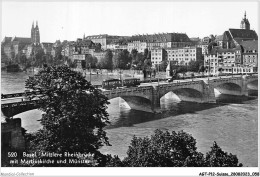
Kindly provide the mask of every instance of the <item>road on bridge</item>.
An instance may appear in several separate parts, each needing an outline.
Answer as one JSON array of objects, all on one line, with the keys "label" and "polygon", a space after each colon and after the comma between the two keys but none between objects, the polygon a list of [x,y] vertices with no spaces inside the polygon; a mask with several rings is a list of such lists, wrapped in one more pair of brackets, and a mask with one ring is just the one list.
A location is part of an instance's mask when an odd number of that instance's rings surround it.
[{"label": "road on bridge", "polygon": [[[146,86],[155,86],[168,84],[173,83],[179,83],[195,81],[203,80],[204,81],[207,83],[208,80],[220,79],[220,78],[222,79],[234,77],[242,77],[242,75],[235,75],[231,76],[223,76],[207,77],[202,78],[184,79],[175,80],[172,82],[162,81],[158,82],[142,83],[141,83],[139,87]],[[21,96],[19,97],[13,97],[9,98],[1,99],[1,104],[15,103],[18,102],[29,101],[25,96]],[[35,100],[37,100],[37,98],[32,99]],[[257,75],[256,73],[255,75]]]}]

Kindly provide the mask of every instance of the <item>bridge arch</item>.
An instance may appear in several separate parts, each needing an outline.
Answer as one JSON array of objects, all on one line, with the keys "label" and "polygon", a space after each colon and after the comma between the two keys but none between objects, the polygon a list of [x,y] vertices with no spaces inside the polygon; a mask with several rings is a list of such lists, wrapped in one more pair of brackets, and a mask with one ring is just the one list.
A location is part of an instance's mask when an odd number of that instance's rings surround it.
[{"label": "bridge arch", "polygon": [[152,112],[152,104],[153,104],[151,100],[149,98],[142,96],[138,96],[134,95],[132,96],[124,95],[126,96],[122,96],[114,97],[110,99],[109,100],[117,98],[121,98],[122,99],[128,104],[131,109],[144,111],[147,112]]},{"label": "bridge arch", "polygon": [[254,90],[258,90],[258,79],[254,79],[256,80],[252,80],[248,82],[247,83],[247,89]]},{"label": "bridge arch", "polygon": [[203,94],[199,90],[192,88],[176,88],[178,89],[174,89],[166,92],[160,96],[160,101],[167,93],[171,92],[175,94],[181,101],[196,102],[203,102]]},{"label": "bridge arch", "polygon": [[215,86],[214,89],[215,89],[221,93],[221,94],[234,95],[242,95],[242,88],[239,84],[232,82],[224,82],[226,83],[221,83]]}]

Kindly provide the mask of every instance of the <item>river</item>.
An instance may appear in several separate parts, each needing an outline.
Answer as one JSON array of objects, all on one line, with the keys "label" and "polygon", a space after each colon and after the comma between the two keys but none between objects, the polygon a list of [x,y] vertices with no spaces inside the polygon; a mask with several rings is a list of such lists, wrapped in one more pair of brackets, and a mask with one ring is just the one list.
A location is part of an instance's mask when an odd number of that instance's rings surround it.
[{"label": "river", "polygon": [[[227,95],[219,95],[216,103],[208,103],[204,104],[185,102],[176,99],[176,95],[172,93],[167,93],[161,100],[162,114],[155,114],[129,109],[129,107],[122,99],[118,98],[112,99],[108,108],[109,117],[111,124],[105,128],[110,142],[111,146],[106,146],[101,148],[101,152],[117,155],[122,158],[125,157],[133,135],[140,137],[149,136],[153,133],[155,129],[159,129],[171,131],[178,131],[183,130],[191,134],[196,139],[198,150],[206,155],[215,140],[223,150],[233,154],[236,154],[240,162],[249,167],[257,167],[258,163],[258,100],[257,93],[254,93],[254,96],[244,97],[235,97]],[[25,81],[31,73],[8,73],[1,71],[1,93],[11,93],[24,91]],[[41,126],[38,120],[41,116],[41,112],[37,110],[32,110],[14,116],[22,118],[22,126],[30,132],[38,130]],[[97,84],[103,79],[114,76],[91,75],[92,83]]]}]

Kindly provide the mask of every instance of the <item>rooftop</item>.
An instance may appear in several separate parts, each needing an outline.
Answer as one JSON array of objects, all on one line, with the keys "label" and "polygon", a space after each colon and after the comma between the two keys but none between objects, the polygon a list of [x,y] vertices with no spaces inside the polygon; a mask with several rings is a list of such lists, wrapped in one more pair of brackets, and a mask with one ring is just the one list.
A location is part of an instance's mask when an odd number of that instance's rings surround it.
[{"label": "rooftop", "polygon": [[258,37],[255,31],[254,30],[240,29],[229,29],[229,31],[231,35],[234,39],[239,38],[246,39],[250,39],[254,40],[252,39],[258,40]]},{"label": "rooftop", "polygon": [[149,34],[143,35],[135,35],[130,38],[130,41],[136,41],[153,42],[191,42],[191,41],[187,35],[188,34],[182,33],[160,33],[158,34],[153,34],[147,35]]},{"label": "rooftop", "polygon": [[243,41],[241,42],[241,46],[246,50],[258,50],[258,40],[251,40],[249,41]]}]

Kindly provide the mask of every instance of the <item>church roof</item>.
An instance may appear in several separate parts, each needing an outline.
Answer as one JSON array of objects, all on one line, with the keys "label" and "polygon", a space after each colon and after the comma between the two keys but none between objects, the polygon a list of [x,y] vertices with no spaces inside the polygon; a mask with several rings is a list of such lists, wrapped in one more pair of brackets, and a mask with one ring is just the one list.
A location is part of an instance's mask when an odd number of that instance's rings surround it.
[{"label": "church roof", "polygon": [[249,41],[242,41],[241,43],[242,47],[246,50],[258,50],[258,40],[251,40]]},{"label": "church roof", "polygon": [[6,43],[4,44],[9,43],[10,43],[12,39],[12,37],[5,37],[2,42],[2,43]]},{"label": "church roof", "polygon": [[257,40],[258,38],[258,37],[255,31],[254,30],[240,29],[229,29],[229,31],[231,35],[234,39],[238,38],[245,39],[250,39],[254,40],[252,39]]},{"label": "church roof", "polygon": [[27,44],[31,43],[31,38],[17,37],[13,37],[12,40],[12,42],[16,42],[14,41],[21,43],[27,43]]},{"label": "church roof", "polygon": [[223,34],[223,40],[232,40],[232,37],[229,31],[225,31]]}]

